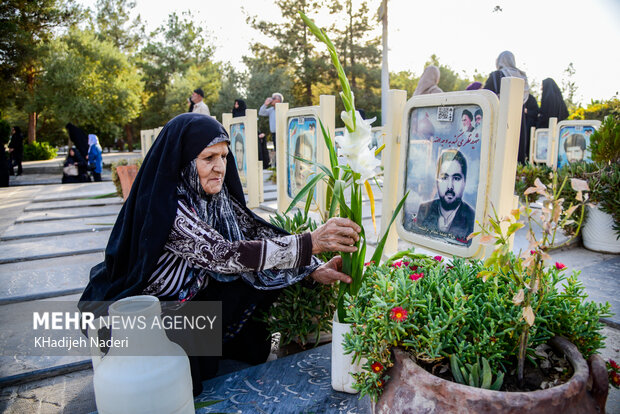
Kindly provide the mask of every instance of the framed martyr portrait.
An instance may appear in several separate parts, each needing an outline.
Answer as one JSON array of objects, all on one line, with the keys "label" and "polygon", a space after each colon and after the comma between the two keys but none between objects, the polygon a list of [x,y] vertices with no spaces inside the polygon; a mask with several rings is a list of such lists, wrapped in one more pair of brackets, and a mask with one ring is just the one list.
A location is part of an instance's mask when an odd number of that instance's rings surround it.
[{"label": "framed martyr portrait", "polygon": [[534,143],[533,160],[536,163],[546,164],[548,162],[549,152],[549,128],[537,128],[535,131]]},{"label": "framed martyr portrait", "polygon": [[288,154],[286,167],[287,177],[287,194],[292,200],[306,184],[307,182],[316,172],[317,167],[311,163],[317,161],[317,134],[318,118],[313,115],[288,118],[287,126],[287,154]]},{"label": "framed martyr portrait", "polygon": [[245,192],[247,193],[247,174],[248,168],[247,155],[246,130],[244,122],[240,123],[231,123],[230,128],[230,132],[231,142],[230,146],[235,158],[235,164]]},{"label": "framed martyr portrait", "polygon": [[487,207],[490,167],[490,154],[493,148],[495,118],[498,112],[498,100],[492,93],[487,91],[473,91],[412,97],[407,103],[404,111],[403,130],[407,133],[402,138],[397,199],[401,199],[405,193],[409,192],[407,200],[396,221],[396,227],[400,238],[432,250],[463,257],[472,257],[479,251],[478,239],[468,239],[489,211]]},{"label": "framed martyr portrait", "polygon": [[601,122],[597,120],[575,120],[567,121],[565,120],[558,123],[557,127],[558,135],[556,151],[557,156],[556,163],[557,167],[560,168],[573,162],[580,161],[592,162],[591,153],[589,149],[590,141],[590,137],[593,132],[600,127]]}]

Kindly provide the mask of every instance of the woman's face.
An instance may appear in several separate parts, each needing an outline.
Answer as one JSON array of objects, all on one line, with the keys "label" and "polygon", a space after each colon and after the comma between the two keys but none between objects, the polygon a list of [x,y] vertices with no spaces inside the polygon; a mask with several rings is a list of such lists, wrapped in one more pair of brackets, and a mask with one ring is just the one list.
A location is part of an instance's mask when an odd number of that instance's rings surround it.
[{"label": "woman's face", "polygon": [[70,149],[69,151],[69,155],[72,157],[76,156],[75,155],[75,153],[73,149]]},{"label": "woman's face", "polygon": [[235,101],[234,104],[234,108],[237,109],[239,108],[239,104],[238,101]]},{"label": "woman's face", "polygon": [[216,194],[221,191],[226,171],[226,158],[228,154],[228,146],[226,142],[222,142],[205,148],[197,157],[196,162],[197,170],[199,175],[201,186],[206,193],[211,195]]}]

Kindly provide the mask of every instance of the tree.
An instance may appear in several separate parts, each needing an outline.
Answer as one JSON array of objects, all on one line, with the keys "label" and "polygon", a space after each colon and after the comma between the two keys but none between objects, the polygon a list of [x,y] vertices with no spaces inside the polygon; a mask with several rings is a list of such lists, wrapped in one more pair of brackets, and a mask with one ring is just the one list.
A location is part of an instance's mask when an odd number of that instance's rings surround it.
[{"label": "tree", "polygon": [[143,40],[145,28],[139,15],[131,21],[130,12],[136,5],[136,1],[126,0],[97,0],[96,7],[96,14],[94,22],[94,28],[100,39],[110,41],[120,50],[131,55],[137,51]]},{"label": "tree", "polygon": [[[128,55],[131,61],[135,63],[135,54],[139,49],[144,37],[144,26],[139,15],[135,19],[131,20],[130,15],[131,10],[135,8],[137,2],[129,0],[97,0],[96,7],[96,14],[92,24],[93,28],[100,39],[110,41],[117,48],[124,53]],[[129,151],[133,151],[133,130],[137,127],[136,122],[124,124],[125,137]]]},{"label": "tree", "polygon": [[211,114],[221,119],[221,115],[224,113],[231,113],[235,99],[243,99],[247,101],[243,96],[241,90],[243,87],[243,79],[248,75],[236,71],[229,63],[223,66],[222,85],[219,91],[218,99],[210,110]]},{"label": "tree", "polygon": [[46,70],[42,76],[36,99],[44,118],[51,124],[61,128],[68,122],[77,124],[99,135],[104,145],[111,146],[114,137],[118,135],[122,126],[136,118],[141,111],[140,95],[143,88],[143,84],[136,70],[127,57],[110,42],[100,40],[92,31],[72,29],[68,34],[52,42],[48,53],[42,63]]},{"label": "tree", "polygon": [[394,73],[390,73],[390,84],[391,88],[395,89],[404,90],[407,92],[407,97],[411,97],[417,86],[418,85],[419,77],[416,77],[414,73],[410,71],[401,71]]},{"label": "tree", "polygon": [[[315,86],[325,82],[325,76],[328,71],[328,61],[323,55],[319,56],[316,51],[313,42],[313,37],[299,16],[298,10],[309,16],[316,14],[322,5],[320,0],[277,0],[277,4],[282,14],[282,19],[278,22],[259,21],[256,17],[248,17],[247,22],[255,29],[272,38],[276,41],[276,46],[271,48],[259,43],[254,43],[251,47],[254,57],[244,59],[249,67],[264,64],[268,65],[269,71],[285,68],[293,80],[292,96],[286,99],[294,105],[310,105],[319,97],[315,92]],[[271,92],[283,90],[279,85],[273,85]]]},{"label": "tree", "polygon": [[36,139],[36,123],[37,117],[35,101],[36,85],[37,78],[42,71],[41,61],[44,56],[44,45],[49,42],[57,28],[67,26],[76,21],[80,15],[79,9],[63,0],[7,0],[0,3],[0,63],[1,85],[3,106],[8,106],[8,101],[22,102],[29,116],[28,129],[28,142],[33,143]]},{"label": "tree", "polygon": [[578,88],[574,80],[574,76],[576,71],[572,62],[570,62],[568,66],[564,71],[565,76],[562,81],[562,93],[569,112],[573,112],[581,105],[576,100],[577,96],[576,96]]},{"label": "tree", "polygon": [[[139,53],[138,58],[138,65],[142,71],[145,88],[145,95],[146,107],[141,119],[143,127],[152,128],[164,125],[172,115],[187,111],[187,99],[195,88],[201,86],[206,93],[205,103],[210,106],[217,100],[219,89],[219,82],[210,83],[206,85],[185,85],[189,88],[181,95],[168,96],[173,85],[173,80],[178,81],[186,77],[191,67],[194,75],[199,74],[208,79],[217,74],[218,67],[211,62],[213,51],[201,27],[192,20],[189,12],[183,12],[180,17],[175,12],[169,15],[167,23],[161,26],[149,35],[149,40]],[[180,102],[170,100],[179,98]],[[169,107],[172,102],[175,106]]]},{"label": "tree", "polygon": [[[331,8],[332,14],[337,14],[337,23],[332,28],[334,35],[333,42],[343,59],[343,67],[348,76],[352,90],[359,107],[365,110],[367,118],[380,115],[381,104],[381,69],[380,64],[381,60],[380,43],[379,37],[371,37],[374,26],[371,22],[370,12],[366,1],[356,2],[359,4],[354,4],[353,0],[333,1]],[[337,75],[334,69],[330,65],[330,72],[336,95],[338,91]],[[342,108],[342,103],[338,100],[338,114]]]}]

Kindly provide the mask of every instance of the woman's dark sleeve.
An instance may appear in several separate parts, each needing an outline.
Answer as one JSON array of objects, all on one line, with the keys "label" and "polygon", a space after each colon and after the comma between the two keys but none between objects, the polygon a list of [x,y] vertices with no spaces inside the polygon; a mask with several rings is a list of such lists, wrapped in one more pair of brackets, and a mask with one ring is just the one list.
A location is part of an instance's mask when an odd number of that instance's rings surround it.
[{"label": "woman's dark sleeve", "polygon": [[313,264],[312,255],[312,241],[309,233],[298,235],[292,235],[260,240],[247,240],[231,242],[223,238],[220,234],[197,217],[183,202],[179,202],[176,216],[165,249],[186,260],[193,266],[224,274],[233,274],[266,270],[270,269],[274,270],[300,268]]},{"label": "woman's dark sleeve", "polygon": [[499,71],[495,71],[491,73],[489,77],[486,81],[483,87],[483,88],[491,91],[498,95],[499,95],[500,91],[501,83],[501,72]]}]

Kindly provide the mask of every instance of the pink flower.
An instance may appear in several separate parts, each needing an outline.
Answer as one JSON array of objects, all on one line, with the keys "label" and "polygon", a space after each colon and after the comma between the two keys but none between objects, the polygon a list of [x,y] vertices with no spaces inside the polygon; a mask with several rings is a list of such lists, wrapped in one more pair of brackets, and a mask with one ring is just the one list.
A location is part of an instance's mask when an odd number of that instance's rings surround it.
[{"label": "pink flower", "polygon": [[566,265],[562,263],[558,262],[556,262],[555,265],[556,269],[561,270],[567,267],[566,266]]},{"label": "pink flower", "polygon": [[443,260],[442,256],[438,256],[440,255],[436,256],[433,259],[439,262],[441,262]]},{"label": "pink flower", "polygon": [[530,254],[532,255],[536,254],[535,250],[530,250]]},{"label": "pink flower", "polygon": [[401,263],[405,266],[409,266],[410,262],[406,261],[405,261]]},{"label": "pink flower", "polygon": [[409,277],[412,281],[416,281],[424,277],[424,273],[414,273],[409,276]]},{"label": "pink flower", "polygon": [[414,265],[410,266],[410,268],[412,271],[416,271],[418,268],[418,266],[417,265]]},{"label": "pink flower", "polygon": [[614,360],[610,359],[609,362],[612,368],[616,369],[620,369],[620,367]]},{"label": "pink flower", "polygon": [[406,320],[407,318],[407,312],[404,308],[400,307],[396,307],[391,310],[391,316],[390,314],[391,319],[398,322],[402,322]]},{"label": "pink flower", "polygon": [[363,265],[366,266],[374,265],[374,261],[370,261],[368,262],[367,262]]},{"label": "pink flower", "polygon": [[393,263],[392,266],[396,268],[400,268],[403,264],[402,261],[397,261]]}]

